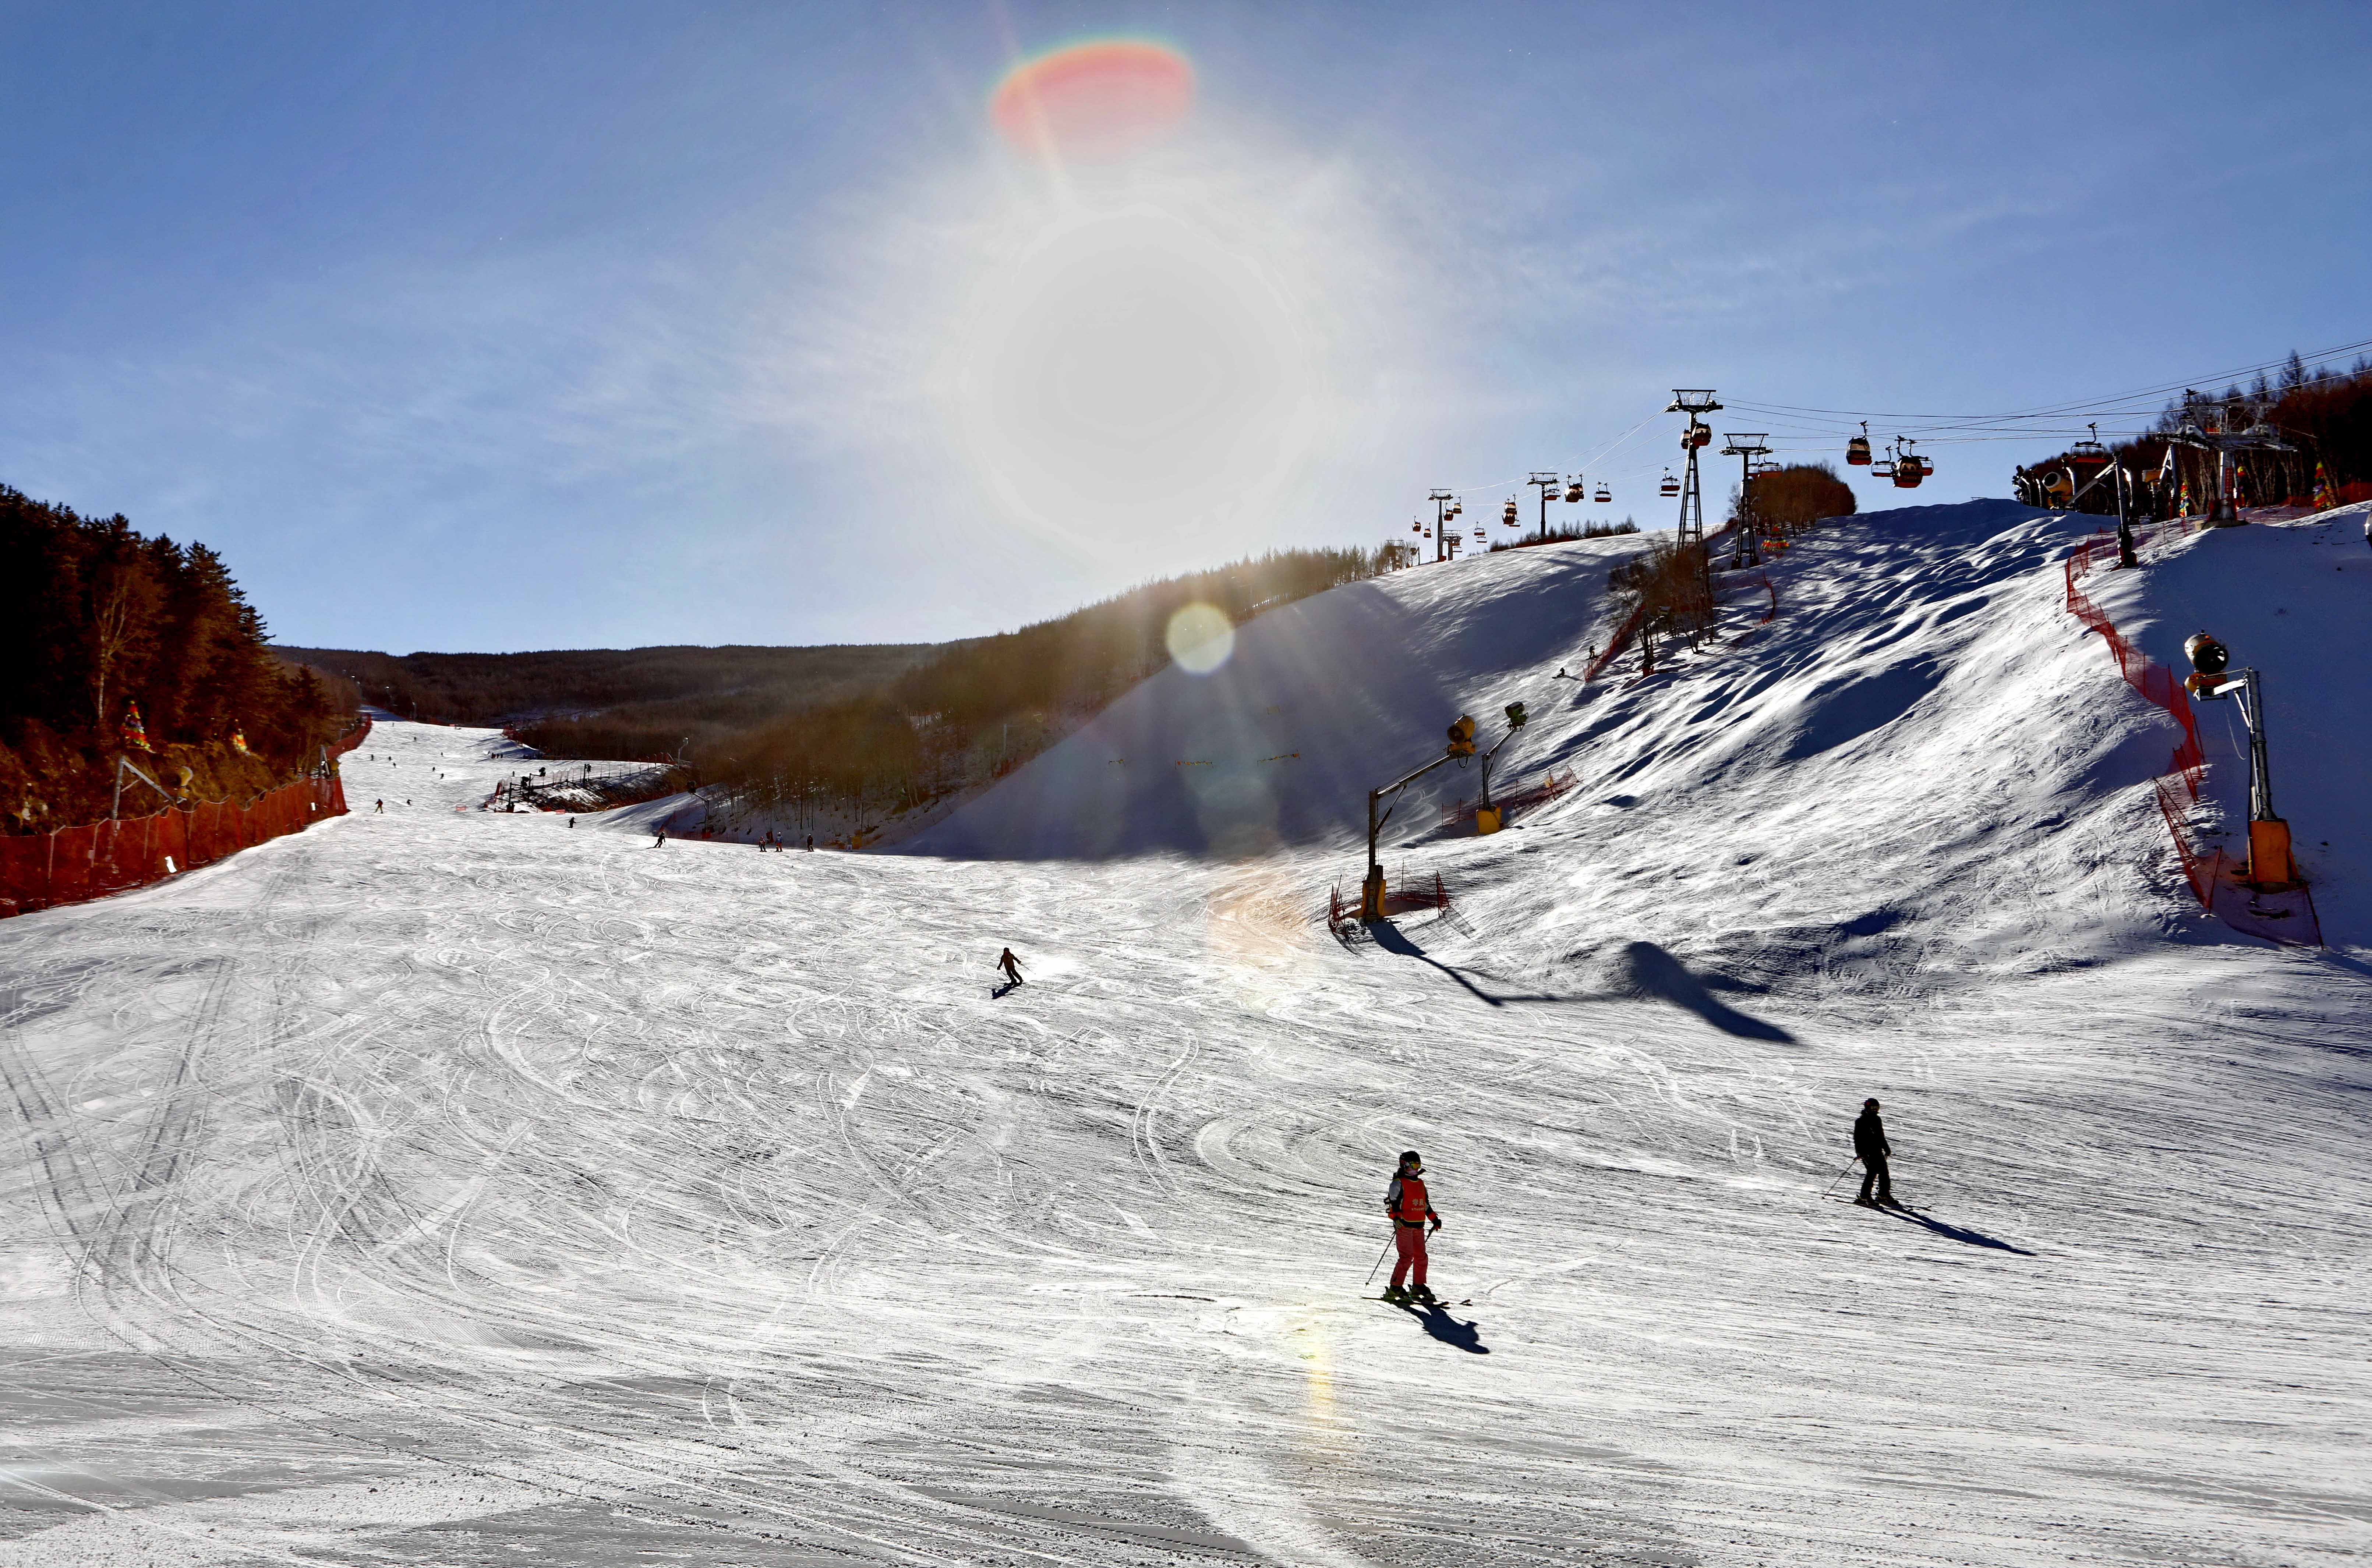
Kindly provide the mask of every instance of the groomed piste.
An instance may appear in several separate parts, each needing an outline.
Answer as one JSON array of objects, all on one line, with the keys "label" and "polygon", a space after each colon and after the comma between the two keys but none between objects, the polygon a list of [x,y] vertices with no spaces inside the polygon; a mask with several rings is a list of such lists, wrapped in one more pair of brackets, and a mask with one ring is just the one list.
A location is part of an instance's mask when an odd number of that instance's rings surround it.
[{"label": "groomed piste", "polygon": [[[2208,628],[2264,676],[2276,793],[2320,915],[2323,947],[2276,947],[2203,912],[2179,868],[2153,786],[2175,734],[2065,606],[2061,558],[2096,521],[1982,501],[1827,524],[1787,552],[1703,648],[1572,681],[1618,619],[1605,580],[1636,540],[1547,546],[1394,575],[1255,619],[1213,675],[1170,670],[895,854],[779,854],[475,807],[506,771],[498,735],[381,722],[345,774],[349,799],[391,801],[135,894],[0,923],[11,1140],[0,1163],[0,1294],[9,1322],[0,1564],[367,1562],[1648,1564],[2355,1563],[2372,1551],[2366,1440],[2372,926],[2363,805],[2372,696],[2372,555],[2352,514],[2168,537],[2091,594],[2160,663]],[[1326,894],[1364,863],[1365,792],[1435,755],[1461,711],[1495,740],[1509,701],[1531,714],[1498,776],[1574,781],[1488,839],[1452,820],[1474,772],[1446,767],[1387,826],[1386,866],[1451,888],[1451,910],[1333,931]],[[1417,1147],[1442,1216],[1429,1313],[1369,1300],[1393,1156]],[[1903,1214],[1847,1205],[1848,1124],[1865,1096],[1884,1101]],[[2201,835],[2239,830],[2246,777],[2221,710],[2204,711]],[[990,963],[1009,944],[1028,980],[1005,988]]]}]

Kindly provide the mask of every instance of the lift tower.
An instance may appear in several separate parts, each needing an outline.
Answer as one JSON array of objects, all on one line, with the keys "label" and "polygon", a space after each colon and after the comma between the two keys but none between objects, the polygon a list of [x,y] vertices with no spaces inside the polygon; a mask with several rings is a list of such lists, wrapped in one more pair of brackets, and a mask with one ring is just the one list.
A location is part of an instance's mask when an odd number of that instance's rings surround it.
[{"label": "lift tower", "polygon": [[1434,531],[1434,539],[1436,549],[1436,563],[1447,559],[1448,552],[1446,541],[1448,505],[1455,500],[1455,494],[1449,490],[1436,488],[1429,492],[1428,498],[1436,505],[1436,526]]},{"label": "lift tower", "polygon": [[1680,437],[1686,461],[1676,541],[1681,547],[1703,543],[1703,525],[1698,453],[1710,440],[1710,428],[1703,424],[1701,415],[1722,409],[1712,389],[1675,389],[1675,401],[1666,411],[1687,413],[1691,421]]},{"label": "lift tower", "polygon": [[1540,542],[1546,542],[1546,506],[1556,493],[1565,488],[1561,473],[1533,470],[1526,482],[1541,490],[1540,505]]},{"label": "lift tower", "polygon": [[1762,433],[1734,433],[1727,439],[1722,455],[1738,457],[1743,459],[1736,544],[1733,560],[1734,568],[1755,563],[1757,560],[1751,495],[1751,481],[1756,471],[1756,459],[1771,453]]}]

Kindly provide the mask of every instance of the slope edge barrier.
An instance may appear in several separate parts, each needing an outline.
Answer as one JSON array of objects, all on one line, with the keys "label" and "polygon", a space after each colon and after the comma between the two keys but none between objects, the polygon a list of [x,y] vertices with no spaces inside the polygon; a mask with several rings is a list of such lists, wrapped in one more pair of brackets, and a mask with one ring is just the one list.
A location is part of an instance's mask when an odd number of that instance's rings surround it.
[{"label": "slope edge barrier", "polygon": [[[2320,935],[2310,895],[2304,887],[2283,892],[2259,892],[2239,879],[2241,867],[2228,860],[2222,850],[2197,842],[2188,825],[2190,810],[2196,802],[2204,764],[2195,714],[2186,691],[2171,670],[2149,658],[2120,633],[2107,615],[2077,586],[2099,556],[2114,556],[2118,547],[2114,532],[2102,531],[2078,540],[2064,563],[2065,608],[2106,641],[2127,684],[2174,719],[2183,733],[2164,772],[2155,782],[2155,796],[2191,889],[2204,908],[2235,929],[2284,945],[2320,946]],[[2134,531],[2136,548],[2165,534],[2189,531],[2195,520],[2178,518]]]},{"label": "slope edge barrier", "polygon": [[[347,811],[341,779],[333,767],[321,775],[302,778],[268,792],[245,806],[226,802],[203,802],[140,818],[115,819],[41,834],[0,837],[0,917],[94,899],[151,884]],[[327,749],[333,757],[353,750],[370,732],[367,718]]]}]

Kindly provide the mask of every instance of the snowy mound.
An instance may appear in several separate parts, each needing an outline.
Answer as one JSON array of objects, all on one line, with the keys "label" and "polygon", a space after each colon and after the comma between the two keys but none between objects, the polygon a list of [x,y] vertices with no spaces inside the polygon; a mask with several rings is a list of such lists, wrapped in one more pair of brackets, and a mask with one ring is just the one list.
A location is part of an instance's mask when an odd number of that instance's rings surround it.
[{"label": "snowy mound", "polygon": [[1540,679],[1562,663],[1580,669],[1589,631],[1603,618],[1606,573],[1641,550],[1634,536],[1499,552],[1343,587],[1259,617],[1237,632],[1232,656],[1207,677],[1173,665],[1126,694],[1088,725],[949,818],[901,846],[909,853],[971,858],[1099,858],[1162,852],[1233,856],[1364,831],[1365,792],[1440,752],[1445,727],[1462,712],[1495,714],[1506,703],[1541,691]]}]

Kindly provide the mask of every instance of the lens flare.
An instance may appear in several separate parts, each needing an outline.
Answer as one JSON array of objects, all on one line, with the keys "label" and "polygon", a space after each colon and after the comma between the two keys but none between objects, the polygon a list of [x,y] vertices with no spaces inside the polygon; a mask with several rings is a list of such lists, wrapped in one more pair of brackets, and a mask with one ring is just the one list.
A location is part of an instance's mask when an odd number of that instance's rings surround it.
[{"label": "lens flare", "polygon": [[1017,150],[1032,157],[1096,159],[1124,156],[1159,138],[1183,120],[1192,105],[1195,83],[1192,64],[1177,51],[1149,41],[1110,40],[1083,42],[1052,51],[1015,65],[1001,81],[990,100],[991,122]]},{"label": "lens flare", "polygon": [[1208,675],[1222,667],[1231,655],[1235,639],[1233,625],[1224,612],[1209,605],[1197,603],[1186,606],[1172,616],[1167,626],[1166,643],[1177,665],[1194,675]]}]

